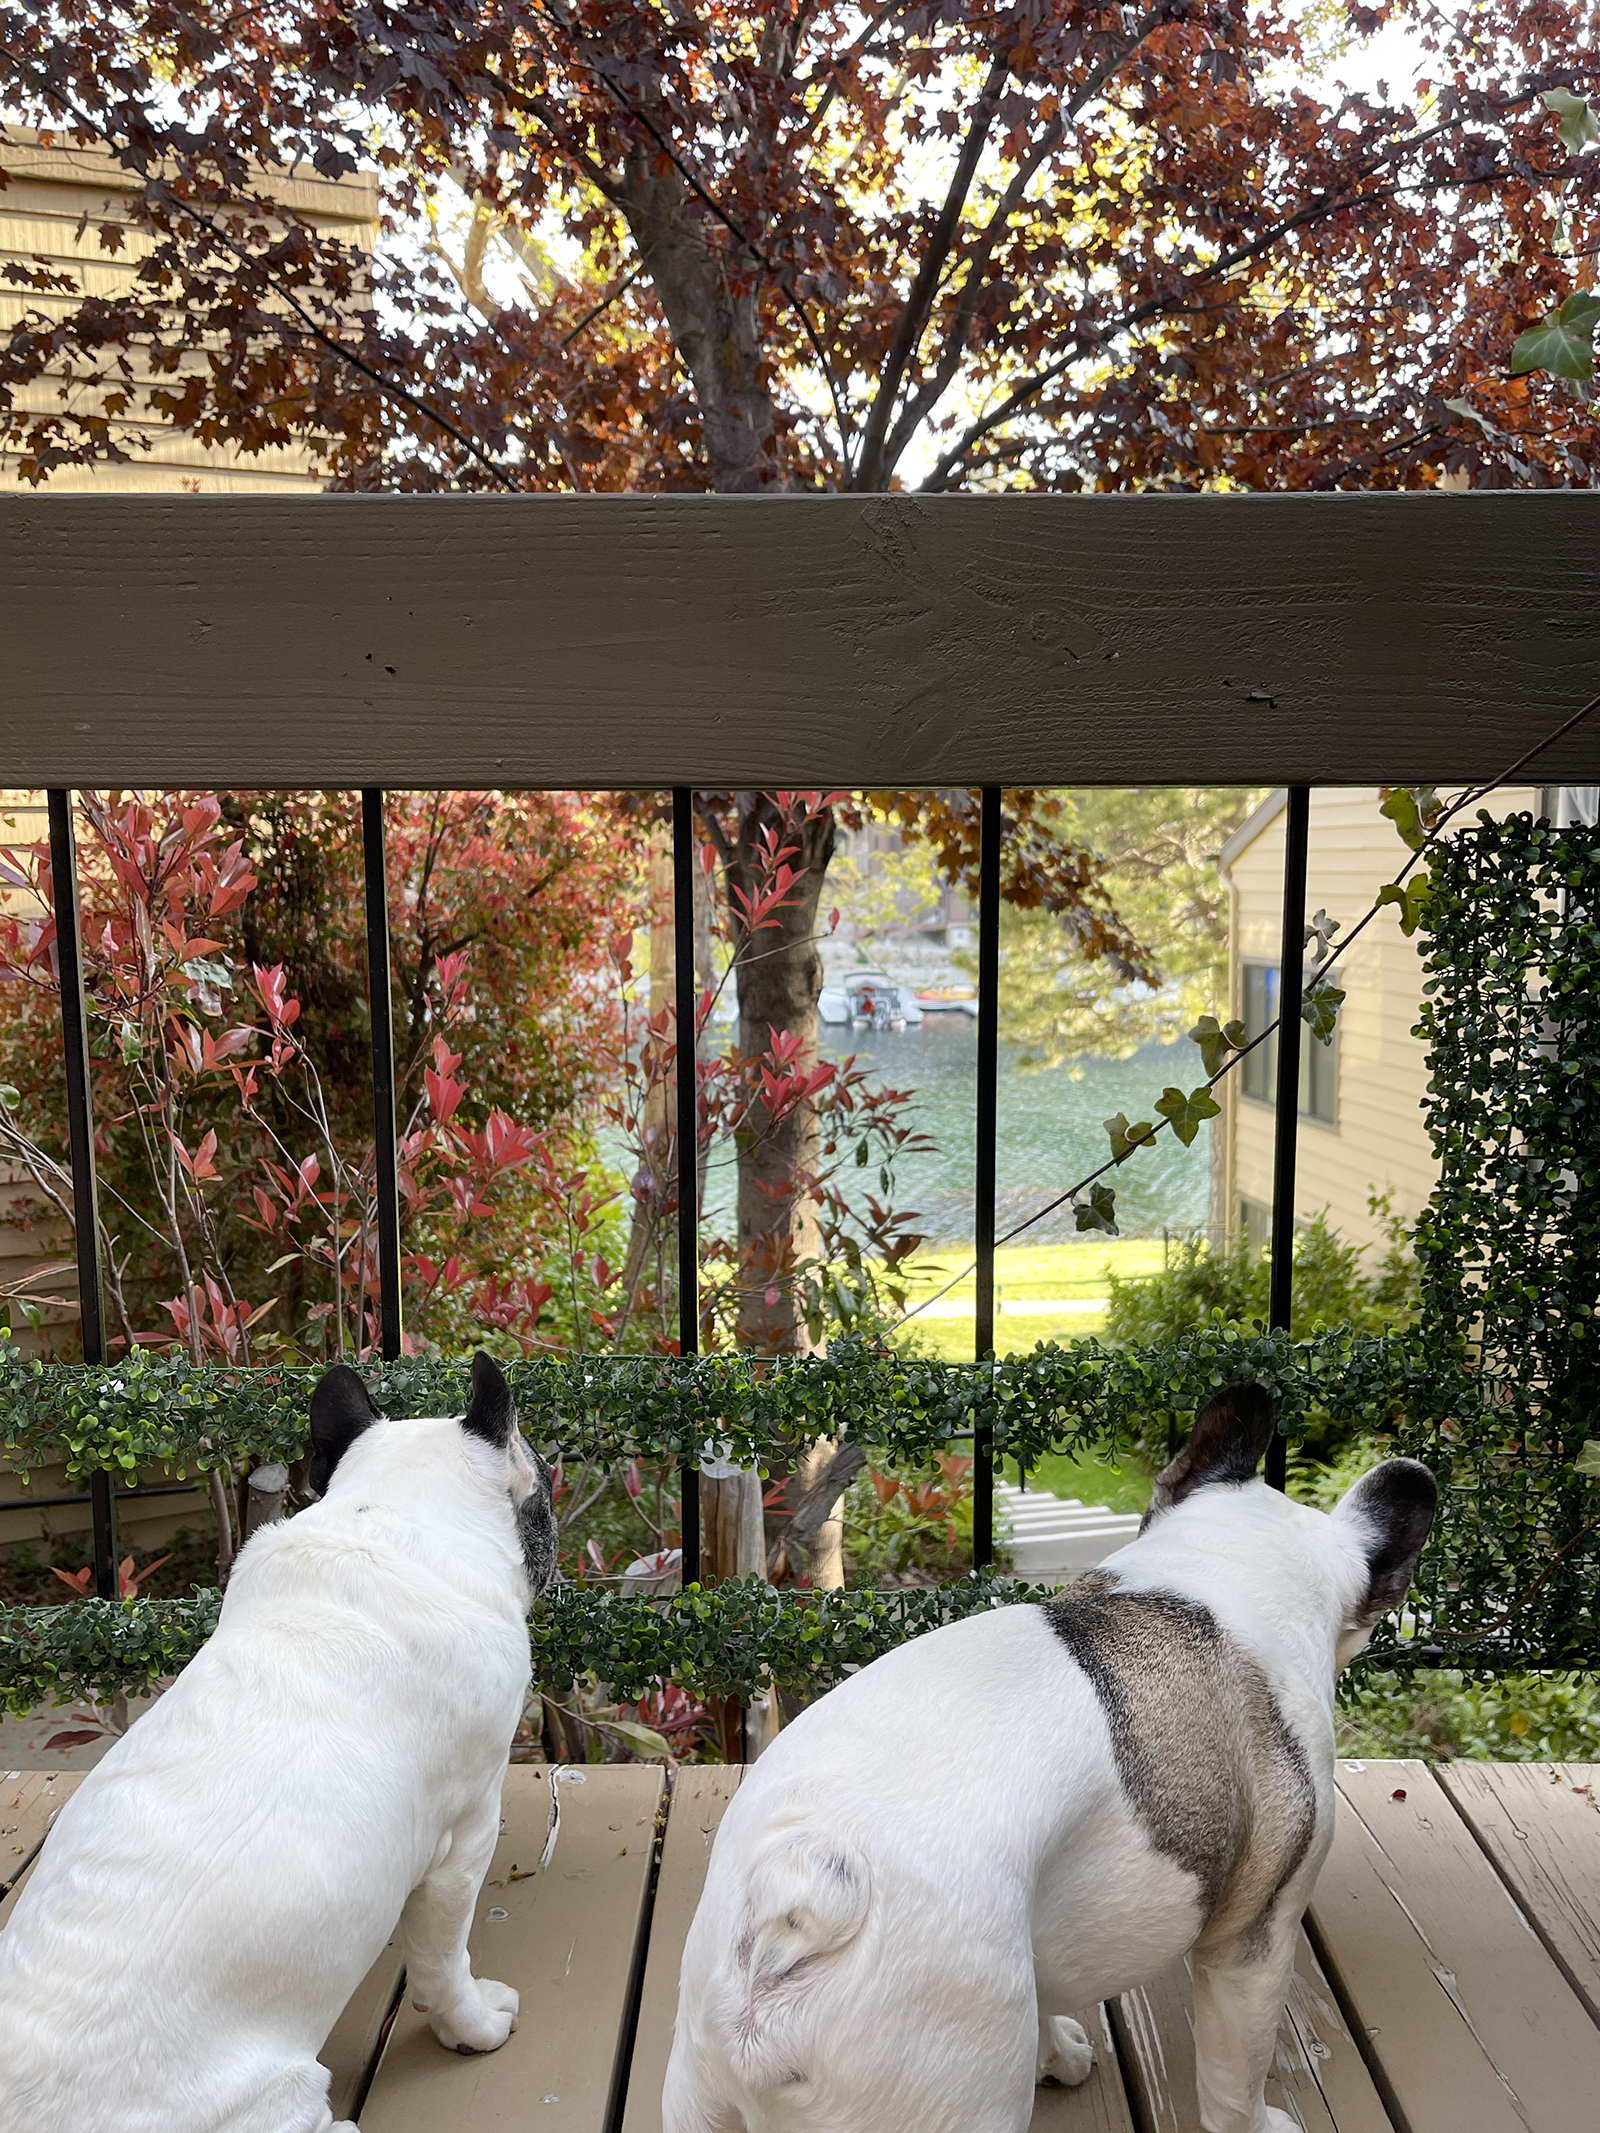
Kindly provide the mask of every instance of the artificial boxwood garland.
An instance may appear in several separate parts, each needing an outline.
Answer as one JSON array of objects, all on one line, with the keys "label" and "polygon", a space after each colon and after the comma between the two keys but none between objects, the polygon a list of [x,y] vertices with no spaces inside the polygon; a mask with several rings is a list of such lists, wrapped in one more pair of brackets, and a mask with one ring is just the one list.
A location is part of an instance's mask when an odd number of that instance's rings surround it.
[{"label": "artificial boxwood garland", "polygon": [[[596,1674],[620,1699],[634,1700],[654,1684],[669,1679],[697,1694],[751,1697],[772,1679],[785,1689],[816,1692],[907,1639],[989,1607],[1048,1597],[1048,1590],[980,1572],[946,1587],[848,1591],[777,1590],[755,1577],[648,1601],[574,1583],[554,1587],[535,1604],[529,1623],[534,1679],[558,1687],[585,1673]],[[0,1611],[0,1705],[18,1715],[44,1703],[139,1693],[182,1670],[215,1628],[222,1595],[209,1590],[189,1599],[100,1600]]]},{"label": "artificial boxwood garland", "polygon": [[[750,1699],[773,1682],[791,1692],[816,1694],[905,1641],[990,1607],[1044,1601],[1053,1591],[984,1571],[940,1587],[817,1591],[779,1590],[753,1578],[651,1600],[623,1596],[613,1589],[572,1584],[555,1587],[535,1604],[529,1623],[533,1679],[558,1691],[584,1673],[603,1679],[617,1698],[632,1701],[659,1682],[672,1681],[694,1694]],[[19,1716],[41,1705],[138,1694],[181,1671],[215,1628],[222,1596],[210,1590],[188,1599],[100,1600],[0,1611],[0,1707]],[[1376,1665],[1495,1665],[1495,1651],[1444,1652],[1401,1641],[1371,1655]]]},{"label": "artificial boxwood garland", "polygon": [[[1347,1326],[1319,1329],[1306,1340],[1215,1319],[1187,1335],[1150,1347],[1113,1348],[1095,1340],[1046,1345],[980,1365],[910,1358],[859,1340],[835,1342],[825,1357],[761,1360],[736,1353],[677,1358],[538,1357],[505,1365],[527,1433],[569,1459],[697,1458],[714,1445],[742,1463],[762,1464],[825,1438],[868,1443],[897,1458],[923,1462],[977,1426],[990,1429],[995,1452],[1033,1463],[1046,1452],[1112,1447],[1136,1430],[1184,1430],[1198,1407],[1223,1385],[1252,1379],[1269,1388],[1291,1437],[1313,1405],[1364,1426],[1380,1426],[1401,1410],[1437,1414],[1471,1393],[1460,1380],[1442,1382],[1436,1354],[1424,1361],[1407,1335],[1356,1335]],[[269,1460],[294,1461],[305,1449],[307,1407],[316,1369],[280,1366],[237,1370],[144,1353],[96,1368],[41,1362],[0,1336],[0,1452],[18,1470],[61,1462],[75,1481],[101,1470],[127,1474],[159,1464],[179,1475]],[[363,1367],[379,1408],[398,1415],[463,1412],[468,1400],[467,1365],[426,1355]]]}]

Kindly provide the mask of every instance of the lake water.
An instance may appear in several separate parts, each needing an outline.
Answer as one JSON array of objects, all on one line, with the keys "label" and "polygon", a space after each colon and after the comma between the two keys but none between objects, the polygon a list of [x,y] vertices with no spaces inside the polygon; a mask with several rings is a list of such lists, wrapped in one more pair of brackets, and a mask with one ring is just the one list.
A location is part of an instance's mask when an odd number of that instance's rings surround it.
[{"label": "lake water", "polygon": [[[1084,1061],[1078,1079],[1063,1069],[1024,1071],[999,1050],[997,1197],[1001,1233],[1042,1207],[1107,1158],[1109,1146],[1103,1122],[1121,1110],[1131,1119],[1154,1118],[1153,1101],[1170,1082],[1192,1087],[1201,1077],[1200,1057],[1192,1045],[1150,1046],[1129,1059]],[[853,1054],[878,1079],[915,1095],[910,1121],[936,1142],[936,1151],[902,1158],[895,1170],[895,1205],[920,1213],[915,1226],[941,1246],[971,1241],[975,1169],[976,1022],[963,1015],[944,1014],[898,1033],[823,1028],[824,1052],[832,1059]],[[1201,1226],[1208,1216],[1209,1130],[1204,1127],[1188,1150],[1168,1131],[1114,1174],[1119,1229],[1123,1235],[1146,1236]],[[1063,1208],[1017,1241],[1054,1242],[1075,1235],[1072,1209]],[[731,1179],[725,1171],[708,1179],[708,1212],[721,1213],[731,1198]],[[862,1174],[877,1191],[875,1173]]]}]

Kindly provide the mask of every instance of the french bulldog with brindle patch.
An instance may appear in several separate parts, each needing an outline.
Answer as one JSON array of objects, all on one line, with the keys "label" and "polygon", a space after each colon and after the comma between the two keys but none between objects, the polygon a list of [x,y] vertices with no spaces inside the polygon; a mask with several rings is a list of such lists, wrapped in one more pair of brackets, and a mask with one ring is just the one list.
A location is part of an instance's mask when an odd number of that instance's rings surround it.
[{"label": "french bulldog with brindle patch", "polygon": [[471,1973],[466,1935],[499,1832],[503,1775],[531,1675],[526,1610],[555,1570],[556,1534],[546,1462],[521,1437],[510,1390],[493,1361],[478,1355],[469,1411],[459,1418],[383,1419],[354,1370],[340,1365],[321,1378],[311,1399],[312,1481],[323,1501],[255,1533],[236,1560],[217,1628],[198,1656],[70,1797],[0,1940],[0,2133],[358,2133],[331,2118],[328,2072],[316,2058],[330,2029],[399,1921],[409,1992],[447,2049],[492,2052],[516,2026],[517,1992]]},{"label": "french bulldog with brindle patch", "polygon": [[1214,1399],[1158,1482],[1139,1537],[1045,1605],[1000,1607],[909,1643],[867,1667],[803,1713],[750,1770],[724,1816],[683,1958],[677,2027],[664,2095],[665,2133],[1014,2133],[1029,2125],[1036,2080],[1083,2081],[1093,2065],[1089,2039],[1068,2013],[1148,1983],[1181,1955],[1192,1954],[1200,2121],[1208,2133],[1290,2133],[1295,2121],[1263,2100],[1301,1919],[1334,1825],[1334,1677],[1403,1596],[1435,1510],[1436,1484],[1425,1466],[1395,1458],[1366,1473],[1329,1516],[1268,1489],[1256,1471],[1275,1424],[1266,1391],[1242,1384]]}]

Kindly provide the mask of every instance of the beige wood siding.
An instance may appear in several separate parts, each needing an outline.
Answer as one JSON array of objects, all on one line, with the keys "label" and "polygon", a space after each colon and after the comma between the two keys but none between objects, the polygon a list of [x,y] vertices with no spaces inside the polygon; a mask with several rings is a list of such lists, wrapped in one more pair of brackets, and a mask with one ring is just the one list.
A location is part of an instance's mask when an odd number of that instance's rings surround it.
[{"label": "beige wood siding", "polygon": [[[1371,1192],[1391,1193],[1395,1214],[1411,1223],[1433,1188],[1434,1164],[1422,1117],[1426,1078],[1423,1045],[1412,1033],[1420,1005],[1422,983],[1417,942],[1404,937],[1392,907],[1370,925],[1343,965],[1347,997],[1339,1018],[1336,1117],[1334,1124],[1300,1117],[1295,1205],[1299,1220],[1325,1210],[1332,1227],[1347,1241],[1372,1244],[1380,1234],[1367,1205]],[[1404,860],[1404,849],[1392,824],[1379,814],[1380,790],[1374,787],[1312,789],[1307,885],[1307,914],[1323,909],[1347,929],[1356,923]],[[1248,960],[1276,964],[1280,948],[1286,816],[1280,812],[1235,856],[1228,875],[1231,892],[1230,975],[1233,1013],[1242,1012],[1242,967]],[[1233,1086],[1221,1127],[1213,1219],[1234,1227],[1242,1199],[1271,1207],[1274,1119],[1272,1105],[1245,1097]],[[1530,788],[1506,791],[1496,804],[1507,813],[1539,806],[1539,792]]]},{"label": "beige wood siding", "polygon": [[[75,278],[83,294],[102,298],[125,295],[151,245],[129,219],[129,201],[140,182],[105,149],[45,145],[32,129],[0,126],[0,168],[9,182],[0,187],[0,264],[42,265]],[[207,446],[137,400],[134,410],[114,423],[117,442],[132,455],[128,461],[59,469],[49,476],[50,491],[305,492],[322,486],[314,452],[304,447],[274,449],[246,458],[226,446]],[[376,178],[362,175],[337,183],[283,178],[273,188],[282,204],[369,253],[377,233]],[[95,364],[63,362],[61,369],[20,395],[25,409],[43,413],[69,406],[97,412],[102,394],[87,379]],[[29,311],[60,319],[77,307],[77,295],[31,291],[0,281],[0,327],[9,328]],[[21,482],[18,455],[0,452],[0,488]],[[120,251],[104,247],[98,234],[103,225],[124,233]],[[146,381],[137,351],[131,351],[136,388]],[[116,351],[107,351],[106,367],[116,364]]]}]

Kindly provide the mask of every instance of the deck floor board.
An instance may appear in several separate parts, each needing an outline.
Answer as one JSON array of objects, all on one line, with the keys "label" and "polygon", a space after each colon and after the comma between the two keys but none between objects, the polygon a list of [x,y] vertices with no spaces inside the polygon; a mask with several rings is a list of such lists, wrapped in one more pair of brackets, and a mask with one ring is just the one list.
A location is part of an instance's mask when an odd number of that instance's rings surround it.
[{"label": "deck floor board", "polygon": [[[1453,1765],[1433,1774],[1419,1763],[1341,1763],[1336,1837],[1310,1910],[1267,2096],[1309,2133],[1592,2133],[1600,2084],[1600,1765]],[[522,1765],[507,1773],[503,1834],[477,1906],[472,1941],[475,1968],[518,1988],[521,2025],[501,2052],[476,2058],[447,2053],[402,1998],[399,1944],[392,1942],[338,2020],[321,2055],[333,2074],[332,2107],[370,2133],[546,2133],[661,2133],[660,2091],[670,2048],[680,1959],[721,1818],[744,1773],[734,1767],[688,1766],[674,1773],[669,1809],[659,1768],[593,1765],[562,1786],[562,1828],[549,1868],[537,1868],[549,1822],[549,1771]],[[1039,2089],[1030,2133],[1197,2133],[1190,1981],[1182,1963],[1147,1988],[1082,2016],[1097,2047],[1094,2073],[1079,2089]],[[0,1777],[0,1926],[80,1773]],[[624,2109],[620,2106],[623,2052],[632,2036]]]},{"label": "deck floor board", "polygon": [[[1308,2133],[1391,2133],[1391,2122],[1304,1932],[1300,1933],[1291,1998],[1281,2024],[1265,2098],[1269,2104],[1289,2112]],[[1117,2017],[1135,2089],[1138,2124],[1149,2133],[1201,2133],[1197,2102],[1191,1969],[1185,1958],[1151,1984],[1121,1998]]]},{"label": "deck floor board", "polygon": [[1407,2133],[1593,2133],[1600,2082],[1600,2034],[1438,1782],[1420,1761],[1342,1763],[1335,1837],[1310,1906],[1312,1932],[1332,1980]]},{"label": "deck floor board", "polygon": [[717,1828],[744,1772],[739,1765],[690,1765],[676,1771],[662,1849],[628,2087],[622,2133],[662,2133],[662,2089],[671,2048],[678,1993],[679,1969],[683,1947],[706,1877]]},{"label": "deck floor board", "polygon": [[1600,1764],[1495,1764],[1461,1762],[1442,1765],[1436,1775],[1590,2015],[1600,2024]]},{"label": "deck floor board", "polygon": [[500,2051],[476,2057],[446,2052],[408,2001],[399,2010],[359,2119],[364,2133],[525,2133],[604,2133],[652,1859],[663,1772],[653,1765],[589,1766],[579,1782],[562,1785],[560,1838],[547,1868],[538,1868],[551,1806],[548,1776],[542,1766],[515,1766],[507,1774],[503,1833],[479,1899],[470,1942],[474,1972],[513,1985],[521,1995],[519,2027]]},{"label": "deck floor board", "polygon": [[44,1772],[0,1773],[0,1927],[3,1925],[62,1804],[81,1783],[86,1773]]}]

